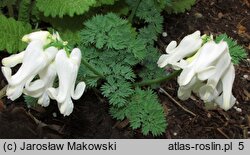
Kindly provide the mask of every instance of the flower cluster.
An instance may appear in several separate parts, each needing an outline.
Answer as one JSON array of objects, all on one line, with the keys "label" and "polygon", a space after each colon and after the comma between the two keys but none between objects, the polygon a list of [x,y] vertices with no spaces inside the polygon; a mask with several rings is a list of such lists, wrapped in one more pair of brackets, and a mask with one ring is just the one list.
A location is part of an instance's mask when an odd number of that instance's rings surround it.
[{"label": "flower cluster", "polygon": [[[20,97],[23,93],[27,95],[38,99],[38,104],[39,104],[45,107],[49,105],[50,101],[50,98],[57,101],[60,112],[65,116],[70,115],[73,110],[73,103],[71,98],[76,100],[81,97],[85,89],[85,83],[83,82],[78,83],[75,90],[75,84],[81,60],[81,52],[78,48],[74,48],[71,53],[64,47],[68,42],[63,42],[58,33],[53,34],[53,35],[46,31],[38,31],[24,36],[21,40],[28,43],[27,48],[22,52],[15,54],[3,59],[2,60],[3,67],[1,68],[4,75],[8,83],[6,94],[9,99],[14,100]],[[12,75],[12,70],[11,68],[15,66],[21,63],[20,67],[16,73]],[[59,83],[58,89],[53,87],[56,77],[58,77]]]},{"label": "flower cluster", "polygon": [[200,31],[193,32],[194,33],[184,37],[178,46],[177,45],[176,41],[170,42],[166,49],[167,54],[163,54],[158,61],[158,66],[162,68],[170,65],[175,69],[182,69],[182,71],[178,78],[179,89],[178,90],[178,96],[181,100],[185,100],[190,97],[192,92],[196,94],[206,103],[215,104],[219,105],[222,109],[227,110],[231,108],[234,104],[236,100],[232,93],[232,88],[235,76],[235,72],[234,67],[231,61],[231,57],[229,53],[229,48],[227,42],[223,41],[219,43],[214,43],[213,38],[205,35],[203,36],[200,35]]}]

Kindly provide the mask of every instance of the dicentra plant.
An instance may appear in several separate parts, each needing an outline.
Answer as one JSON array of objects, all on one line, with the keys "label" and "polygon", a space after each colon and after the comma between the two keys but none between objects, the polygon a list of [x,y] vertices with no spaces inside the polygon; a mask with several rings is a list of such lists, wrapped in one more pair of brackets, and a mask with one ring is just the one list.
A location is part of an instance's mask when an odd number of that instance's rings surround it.
[{"label": "dicentra plant", "polygon": [[[139,127],[144,135],[150,134],[157,136],[165,132],[167,125],[166,117],[162,106],[154,89],[158,87],[161,83],[179,75],[182,70],[177,70],[171,73],[157,66],[157,62],[161,54],[155,45],[158,37],[162,32],[163,17],[161,13],[165,10],[170,13],[179,13],[191,8],[196,0],[66,0],[5,0],[0,3],[2,12],[0,15],[0,43],[0,51],[6,51],[11,54],[21,52],[28,44],[21,42],[21,38],[28,33],[39,30],[58,31],[60,35],[55,34],[56,38],[45,38],[49,43],[42,43],[45,50],[50,47],[55,47],[59,50],[64,49],[56,56],[55,61],[59,64],[60,60],[64,60],[64,52],[69,56],[74,47],[78,47],[81,51],[81,62],[78,73],[77,82],[82,81],[86,83],[87,89],[98,88],[105,98],[106,97],[110,105],[109,111],[113,118],[120,120],[128,119],[132,128],[137,130]],[[223,40],[228,43],[231,56],[234,63],[239,63],[240,60],[246,57],[245,51],[226,35],[222,35],[215,38],[218,43]],[[54,97],[56,89],[48,88],[50,98],[58,100],[60,112],[67,116],[73,111],[63,109],[61,104],[60,96]],[[30,105],[38,100],[25,95],[25,101]],[[203,37],[203,44],[209,41],[209,37]],[[60,68],[57,64],[57,72],[60,72]],[[60,87],[60,75],[59,77],[59,89]],[[82,88],[85,88],[82,82]],[[189,57],[196,53],[192,53]]]}]

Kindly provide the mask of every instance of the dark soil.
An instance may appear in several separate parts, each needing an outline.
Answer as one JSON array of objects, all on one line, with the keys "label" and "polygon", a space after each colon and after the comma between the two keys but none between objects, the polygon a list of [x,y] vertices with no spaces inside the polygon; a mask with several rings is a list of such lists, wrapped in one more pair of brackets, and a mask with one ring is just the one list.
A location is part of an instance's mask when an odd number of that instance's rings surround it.
[{"label": "dark soil", "polygon": [[[45,108],[40,107],[28,108],[21,98],[14,102],[4,98],[0,102],[0,138],[153,138],[152,136],[143,136],[139,130],[133,131],[129,126],[126,120],[122,122],[118,122],[112,119],[108,112],[109,106],[106,99],[103,98],[98,91],[89,91],[84,94],[81,100],[75,102],[74,112],[68,117],[64,117],[60,114],[56,105],[52,103],[49,107]],[[186,101],[181,101],[176,97],[177,89],[177,84],[174,80],[162,86],[171,96],[183,106],[195,114],[194,116],[180,108],[174,101],[157,90],[165,110],[168,123],[168,127],[165,134],[160,137],[155,138],[249,138],[250,120],[250,68],[250,61],[245,60],[236,68],[236,77],[234,85],[233,92],[238,102],[235,106],[242,109],[242,112],[238,112],[233,108],[226,112],[220,109],[212,110],[206,110],[202,101],[194,96],[190,99]],[[249,42],[250,38],[250,12],[248,0],[198,0],[196,5],[188,12],[176,15],[171,15],[165,14],[165,21],[164,30],[169,35],[166,37],[160,37],[158,43],[159,48],[164,51],[165,46],[172,40],[178,41],[186,35],[198,30],[207,34],[217,34],[226,33],[237,41],[247,49],[248,55],[250,46]],[[0,74],[0,88],[4,87],[6,83],[2,74]],[[1,54],[1,59],[7,55]]]}]

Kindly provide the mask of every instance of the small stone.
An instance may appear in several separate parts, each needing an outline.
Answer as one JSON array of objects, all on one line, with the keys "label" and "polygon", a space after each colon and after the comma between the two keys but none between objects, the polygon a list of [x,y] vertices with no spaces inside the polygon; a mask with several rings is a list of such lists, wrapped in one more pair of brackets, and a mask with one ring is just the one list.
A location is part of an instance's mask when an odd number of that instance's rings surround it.
[{"label": "small stone", "polygon": [[236,111],[240,113],[242,112],[242,109],[240,108],[236,108]]},{"label": "small stone", "polygon": [[168,36],[167,32],[163,32],[162,35],[163,37],[167,37]]},{"label": "small stone", "polygon": [[245,74],[245,75],[242,76],[246,79],[248,79],[249,76]]},{"label": "small stone", "polygon": [[218,15],[219,20],[220,19],[224,16],[223,13],[219,12]]},{"label": "small stone", "polygon": [[54,115],[52,116],[56,118],[57,117],[57,113],[55,112],[51,114]]},{"label": "small stone", "polygon": [[239,103],[240,102],[236,101],[236,105],[239,105]]},{"label": "small stone", "polygon": [[197,12],[197,13],[194,14],[195,18],[200,19],[198,18],[203,18],[203,15],[202,14]]},{"label": "small stone", "polygon": [[209,113],[207,113],[207,117],[210,118],[211,118],[211,114]]}]

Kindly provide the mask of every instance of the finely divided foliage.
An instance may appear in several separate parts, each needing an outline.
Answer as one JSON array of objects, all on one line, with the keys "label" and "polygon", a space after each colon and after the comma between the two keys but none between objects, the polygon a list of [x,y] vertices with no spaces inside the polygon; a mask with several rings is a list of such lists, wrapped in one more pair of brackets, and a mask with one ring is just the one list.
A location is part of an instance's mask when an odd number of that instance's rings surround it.
[{"label": "finely divided foliage", "polygon": [[0,7],[4,7],[10,5],[12,5],[16,3],[16,0],[1,0],[0,3]]},{"label": "finely divided foliage", "polygon": [[237,42],[225,34],[220,34],[222,35],[217,36],[215,40],[216,40],[217,44],[218,43],[223,40],[227,42],[229,47],[229,51],[232,58],[232,62],[235,64],[239,64],[240,62],[240,60],[245,59],[247,56],[245,49],[241,46],[237,44]]},{"label": "finely divided foliage", "polygon": [[[154,135],[158,135],[165,131],[166,126],[166,122],[162,107],[161,106],[152,90],[144,91],[138,88],[135,90],[133,86],[136,76],[132,68],[136,65],[147,61],[148,57],[146,57],[147,53],[147,48],[154,48],[152,42],[153,38],[148,42],[142,37],[135,30],[127,20],[122,19],[113,13],[110,13],[106,15],[97,15],[90,20],[84,23],[85,27],[80,34],[83,57],[92,65],[96,67],[105,77],[105,81],[101,86],[101,90],[103,95],[108,98],[111,106],[110,112],[113,117],[119,119],[129,118],[132,128],[142,128],[144,134],[148,134],[150,131]],[[93,78],[94,77],[93,73],[87,71],[86,69],[80,71],[80,75],[89,83],[96,87],[99,77]],[[151,30],[156,36],[157,34],[156,30]],[[152,100],[145,100],[146,96]],[[155,64],[154,69],[159,70]],[[157,53],[156,49],[151,51]],[[127,111],[131,111],[128,114]]]},{"label": "finely divided foliage", "polygon": [[191,6],[195,4],[196,0],[171,0],[171,2],[169,6],[165,9],[169,12],[178,13],[182,13],[186,11],[187,10],[191,9]]},{"label": "finely divided foliage", "polygon": [[167,123],[166,122],[164,112],[162,107],[159,103],[157,97],[157,95],[151,90],[150,89],[146,90],[141,90],[140,88],[136,88],[134,93],[131,98],[131,100],[128,106],[127,107],[127,114],[126,114],[129,120],[130,120],[131,126],[133,129],[142,128],[142,133],[145,135],[149,134],[150,131],[154,136],[156,136],[164,132],[166,128]]},{"label": "finely divided foliage", "polygon": [[68,15],[72,17],[72,16],[82,14],[86,12],[90,9],[90,7],[96,4],[96,0],[36,0],[37,2],[36,6],[37,6],[40,11],[44,12],[45,17],[46,16],[48,16],[57,17],[55,16],[63,17],[64,15]]}]

